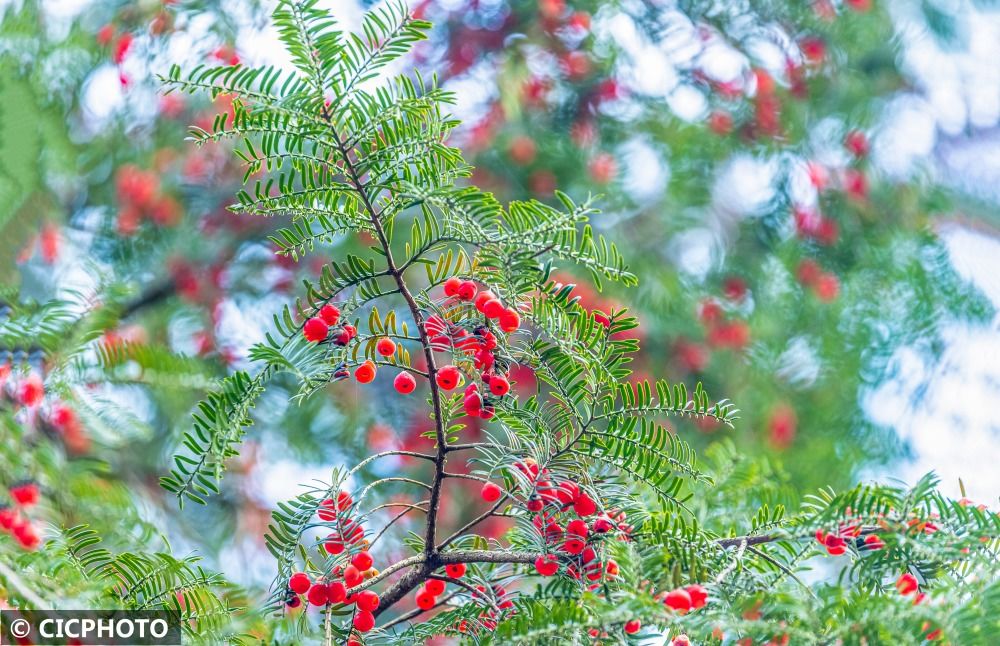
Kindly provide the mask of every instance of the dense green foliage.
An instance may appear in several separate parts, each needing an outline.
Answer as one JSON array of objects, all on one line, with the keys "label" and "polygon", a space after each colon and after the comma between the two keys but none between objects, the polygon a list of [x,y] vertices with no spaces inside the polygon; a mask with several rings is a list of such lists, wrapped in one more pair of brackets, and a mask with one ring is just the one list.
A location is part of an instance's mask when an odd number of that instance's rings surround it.
[{"label": "dense green foliage", "polygon": [[[743,19],[790,24],[845,45],[845,56],[805,72],[808,93],[792,84],[765,92],[768,75],[759,69],[737,97],[714,97],[738,125],[722,137],[669,115],[655,98],[635,96],[641,117],[593,109],[594,90],[622,52],[602,52],[583,76],[564,70],[542,79],[551,99],[518,107],[527,53],[541,42],[563,55],[596,44],[542,25],[483,63],[499,66],[504,118],[465,131],[448,113],[455,95],[434,76],[392,71],[436,29],[396,3],[372,10],[354,35],[313,2],[282,2],[272,17],[294,68],[234,66],[229,50],[214,53],[224,66],[190,65],[162,71],[168,93],[156,125],[114,121],[85,143],[58,120],[78,102],[47,91],[54,80],[42,73],[0,86],[18,111],[37,105],[39,141],[7,139],[18,176],[3,173],[8,231],[25,223],[22,209],[71,222],[63,235],[48,225],[22,269],[21,289],[9,288],[0,333],[4,357],[0,482],[11,494],[26,480],[40,484],[41,502],[14,504],[13,534],[0,537],[0,588],[11,605],[169,608],[195,641],[346,643],[358,610],[335,602],[317,612],[286,607],[291,573],[335,581],[361,542],[336,553],[324,548],[359,525],[380,569],[349,588],[378,590],[382,600],[364,643],[414,643],[441,634],[483,643],[623,643],[658,634],[716,643],[917,643],[940,636],[952,643],[988,644],[998,631],[997,515],[972,503],[942,498],[932,475],[912,486],[853,485],[856,466],[894,455],[883,433],[867,428],[857,402],[869,379],[878,381],[892,352],[906,342],[932,343],[947,317],[988,311],[954,276],[925,222],[946,204],[941,189],[874,178],[869,192],[821,191],[822,211],[838,221],[836,244],[811,230],[789,231],[793,172],[814,154],[810,128],[830,114],[864,113],[874,94],[898,87],[898,72],[875,51],[859,62],[847,44],[865,41],[884,22],[862,13],[828,24],[809,11],[771,2],[722,13],[685,5],[685,16],[738,40]],[[724,270],[702,282],[662,265],[663,242],[700,221],[662,215],[706,208],[712,169],[741,151],[785,158],[769,205],[734,227]],[[634,127],[672,155],[670,186],[654,199],[638,197],[598,153],[630,141]],[[287,483],[274,515],[242,490],[253,478],[258,449],[337,468],[322,482]],[[4,19],[3,49],[34,33],[34,59],[51,63],[87,49],[94,24],[73,25],[71,37],[51,42],[41,35],[42,16],[30,3]],[[221,309],[252,302],[272,321],[243,359],[225,347]],[[266,593],[219,555],[242,534],[263,539],[273,583]],[[520,319],[515,326],[441,290],[456,276],[488,290]],[[469,565],[432,614],[410,610],[412,594],[455,562]],[[797,337],[814,350],[821,377],[796,381],[779,360]],[[511,394],[473,396],[439,383],[440,368],[453,363],[480,392],[509,371]],[[72,289],[52,267],[65,243],[100,279]],[[684,615],[662,603],[667,591],[703,585],[708,603]],[[808,257],[839,278],[839,293],[792,279]],[[319,344],[303,337],[304,324],[335,303],[341,318]],[[570,521],[586,521],[594,556],[577,556],[562,540]],[[413,426],[411,435],[380,443],[373,421]],[[417,393],[402,399],[388,379],[405,370],[417,378]],[[186,120],[196,147],[165,155],[154,146],[178,140]],[[567,155],[567,141],[592,119],[597,138]],[[152,51],[173,14],[162,12],[143,45]],[[96,62],[83,60],[60,82],[74,88]],[[543,577],[535,559],[552,553],[560,565],[556,577]],[[902,574],[911,573],[926,598],[896,590]],[[501,497],[484,504],[476,493],[486,481],[501,486]],[[701,334],[715,347],[702,361],[689,353]],[[834,128],[837,147],[846,131],[870,124],[871,115]],[[125,145],[137,131],[156,133],[153,147]],[[41,188],[74,171],[80,176],[60,192]],[[459,141],[490,174],[475,173],[454,142]],[[352,501],[332,514],[325,502],[344,490]],[[378,367],[374,384],[351,384],[366,366]],[[515,19],[535,16],[534,3],[513,3]],[[527,136],[535,147],[529,162],[512,140]],[[543,19],[563,21],[567,10],[541,5]],[[577,488],[569,505],[554,502],[567,482]],[[192,546],[212,556],[210,568],[190,554]],[[668,382],[653,378],[669,354]],[[720,292],[735,273],[744,289]],[[118,211],[80,208],[115,200]],[[377,349],[385,337],[397,342],[389,355]],[[358,336],[337,342],[346,322]],[[846,165],[867,172],[864,154]],[[902,284],[913,298],[889,298]],[[216,11],[191,5],[178,14]],[[649,34],[666,29],[650,16]]]}]

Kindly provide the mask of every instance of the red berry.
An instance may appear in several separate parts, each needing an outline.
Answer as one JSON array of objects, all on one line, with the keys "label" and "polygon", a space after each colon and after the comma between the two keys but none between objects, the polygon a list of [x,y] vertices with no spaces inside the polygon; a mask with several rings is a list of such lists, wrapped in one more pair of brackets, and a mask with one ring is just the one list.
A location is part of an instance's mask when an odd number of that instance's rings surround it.
[{"label": "red berry", "polygon": [[509,382],[505,377],[496,375],[490,379],[489,387],[492,394],[498,397],[502,397],[509,392],[510,386]]},{"label": "red berry", "polygon": [[640,630],[641,626],[641,622],[637,619],[633,619],[625,623],[624,628],[625,633],[630,634],[635,634]]},{"label": "red berry", "polygon": [[901,595],[906,596],[918,590],[919,585],[915,576],[910,573],[906,573],[897,578],[896,585],[897,589]]},{"label": "red berry", "polygon": [[423,590],[416,595],[416,605],[422,610],[429,610],[435,606],[437,600],[435,596],[428,593],[426,590]]},{"label": "red berry", "polygon": [[329,603],[341,603],[345,601],[347,595],[346,591],[346,587],[341,581],[336,581],[327,585],[327,595]]},{"label": "red berry", "polygon": [[362,633],[370,631],[375,626],[375,620],[374,615],[370,612],[365,610],[361,610],[356,613],[353,621],[353,625],[355,629]]},{"label": "red berry", "polygon": [[296,595],[291,595],[286,602],[286,606],[289,608],[296,608],[301,606],[302,602],[300,597]]},{"label": "red berry", "polygon": [[544,507],[544,503],[540,496],[532,495],[528,500],[526,504],[527,509],[532,512],[536,513],[541,511]]},{"label": "red berry", "polygon": [[477,287],[474,281],[468,280],[461,283],[458,289],[457,295],[460,300],[467,301],[473,301],[477,293]]},{"label": "red berry", "polygon": [[324,549],[332,555],[338,555],[344,551],[344,544],[337,533],[333,533],[328,536],[324,543]]},{"label": "red berry", "polygon": [[428,593],[434,596],[438,596],[444,592],[446,585],[444,581],[437,579],[428,579],[425,584],[425,588]]},{"label": "red berry", "polygon": [[306,339],[311,342],[319,342],[326,339],[329,331],[329,326],[320,317],[315,317],[307,320],[304,325],[303,329],[303,333]]},{"label": "red berry", "polygon": [[460,373],[458,368],[452,365],[447,365],[437,370],[436,378],[437,385],[444,390],[452,390],[459,384]]},{"label": "red berry", "polygon": [[351,562],[359,571],[365,571],[371,568],[373,563],[373,559],[367,551],[361,551],[352,558]]},{"label": "red berry", "polygon": [[474,304],[477,310],[484,314],[484,306],[488,301],[497,299],[495,296],[489,289],[483,290],[478,293],[474,300]]},{"label": "red berry", "polygon": [[321,583],[316,583],[311,586],[308,591],[307,598],[310,604],[317,606],[326,605],[328,601],[327,586]]},{"label": "red berry", "polygon": [[692,608],[697,609],[706,605],[708,594],[705,588],[698,584],[693,584],[685,587],[685,591],[688,592],[691,602]]},{"label": "red berry", "polygon": [[377,370],[375,364],[369,360],[361,364],[355,371],[355,377],[359,383],[365,384],[370,382],[375,378]]},{"label": "red berry", "polygon": [[574,502],[574,511],[581,517],[592,515],[597,512],[597,506],[593,499],[585,493],[581,492]]},{"label": "red berry", "polygon": [[461,578],[466,572],[466,565],[463,563],[447,564],[445,568],[446,573],[449,577],[456,578]]},{"label": "red berry", "polygon": [[340,316],[340,310],[332,304],[325,305],[319,310],[318,315],[328,326],[333,326],[338,323]]},{"label": "red berry", "polygon": [[487,318],[494,319],[500,318],[506,311],[503,305],[499,300],[493,299],[485,302],[481,310],[482,312]]},{"label": "red berry", "polygon": [[379,597],[374,591],[366,590],[358,594],[357,605],[360,610],[369,612],[373,612],[378,608],[380,601]]},{"label": "red berry", "polygon": [[394,388],[401,394],[410,394],[416,389],[416,380],[412,374],[404,371],[398,374],[397,375],[394,380]]},{"label": "red berry", "polygon": [[565,505],[570,504],[579,496],[579,489],[575,483],[570,482],[566,482],[560,483],[556,491],[556,495],[559,501]]},{"label": "red berry", "polygon": [[456,296],[462,283],[462,280],[456,277],[451,277],[444,282],[443,286],[445,295],[448,296]]},{"label": "red berry", "polygon": [[388,357],[396,353],[396,344],[391,339],[386,337],[379,340],[376,345],[376,350],[380,355]]},{"label": "red berry", "polygon": [[484,500],[488,502],[495,502],[501,498],[502,490],[496,483],[488,482],[482,488],[481,495]]},{"label": "red berry", "polygon": [[582,539],[575,537],[567,538],[563,545],[563,549],[570,554],[580,554],[584,549],[586,545]]},{"label": "red berry", "polygon": [[855,157],[860,158],[865,157],[869,151],[869,144],[866,135],[860,131],[855,130],[848,133],[845,138],[845,146]]},{"label": "red berry", "polygon": [[688,612],[691,608],[692,604],[692,600],[688,592],[683,589],[675,589],[666,595],[664,602],[666,606],[682,614]]},{"label": "red berry", "polygon": [[9,492],[11,496],[17,504],[23,507],[31,507],[37,504],[40,496],[37,484],[31,482],[27,482],[15,485],[9,488]]},{"label": "red berry", "polygon": [[566,527],[566,532],[580,537],[585,539],[588,535],[589,531],[586,521],[579,519],[575,519],[568,523]]},{"label": "red berry", "polygon": [[354,587],[360,584],[363,580],[363,576],[357,567],[353,565],[348,565],[344,570],[344,582],[349,587]]},{"label": "red berry", "polygon": [[555,555],[547,554],[536,558],[534,564],[537,572],[542,576],[547,577],[555,575],[558,570],[558,561]]},{"label": "red berry", "polygon": [[308,575],[302,572],[297,572],[290,577],[288,587],[297,594],[303,594],[307,592],[311,586],[311,581]]},{"label": "red berry", "polygon": [[511,308],[507,308],[499,318],[500,327],[504,332],[511,333],[517,330],[520,326],[520,317],[517,311]]},{"label": "red berry", "polygon": [[357,330],[355,326],[346,323],[343,327],[344,331],[348,333],[349,337],[352,339],[357,336]]}]

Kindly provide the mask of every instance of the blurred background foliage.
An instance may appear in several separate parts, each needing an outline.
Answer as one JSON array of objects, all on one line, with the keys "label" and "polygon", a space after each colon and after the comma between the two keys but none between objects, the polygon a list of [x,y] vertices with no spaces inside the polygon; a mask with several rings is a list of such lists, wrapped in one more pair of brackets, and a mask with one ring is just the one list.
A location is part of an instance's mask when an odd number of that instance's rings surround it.
[{"label": "blurred background foliage", "polygon": [[[995,336],[994,304],[958,273],[941,233],[955,226],[988,238],[995,236],[995,196],[952,179],[938,152],[986,136],[997,118],[959,124],[921,148],[925,130],[899,131],[901,100],[925,98],[933,113],[936,89],[914,64],[913,46],[982,54],[977,16],[997,22],[994,3],[861,0],[801,2],[427,0],[412,7],[437,26],[411,62],[458,93],[458,143],[478,169],[475,181],[504,199],[551,198],[556,187],[575,197],[602,194],[596,227],[618,242],[641,281],[636,289],[595,291],[585,273],[562,275],[588,305],[607,309],[626,305],[640,317],[643,358],[635,372],[694,384],[734,401],[742,412],[735,430],[680,421],[675,430],[702,449],[722,439],[753,460],[752,476],[771,501],[797,505],[800,495],[822,485],[845,486],[873,473],[891,473],[910,447],[882,415],[881,387],[899,375],[898,351],[914,347],[933,365],[948,344],[947,329],[957,321]],[[35,479],[47,501],[38,514],[45,534],[86,522],[115,546],[172,544],[175,554],[196,551],[244,585],[267,585],[274,572],[261,540],[275,501],[295,496],[298,483],[382,448],[427,448],[427,422],[418,406],[388,396],[388,379],[364,395],[347,383],[300,404],[288,402],[295,384],[268,391],[220,498],[177,514],[175,501],[157,486],[197,403],[216,378],[249,364],[245,350],[269,329],[271,313],[296,297],[300,276],[317,274],[321,266],[279,258],[267,236],[280,222],[227,213],[244,172],[225,149],[184,143],[187,125],[207,123],[229,110],[225,95],[208,105],[187,96],[161,95],[157,79],[171,64],[281,62],[266,20],[268,6],[249,2],[21,2],[0,3],[0,218],[5,306],[0,335],[5,369],[1,485]],[[10,405],[31,373],[44,375],[47,398],[39,408]],[[324,240],[326,257],[340,258],[364,240]],[[333,12],[349,26],[366,7],[341,1]],[[982,398],[960,398],[959,407],[989,408]],[[0,537],[0,559],[19,550]],[[80,420],[69,432],[61,406]],[[460,523],[464,506],[452,503],[453,523]]]}]

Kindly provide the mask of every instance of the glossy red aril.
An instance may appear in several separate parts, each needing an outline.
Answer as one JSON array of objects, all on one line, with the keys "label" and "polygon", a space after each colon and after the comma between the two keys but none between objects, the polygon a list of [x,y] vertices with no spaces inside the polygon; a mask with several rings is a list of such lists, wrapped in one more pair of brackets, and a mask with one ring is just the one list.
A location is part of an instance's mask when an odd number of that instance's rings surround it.
[{"label": "glossy red aril", "polygon": [[484,500],[488,502],[495,502],[502,496],[502,489],[495,483],[490,482],[483,485],[481,492],[481,495]]},{"label": "glossy red aril", "polygon": [[343,576],[345,584],[349,587],[354,587],[358,585],[363,581],[363,577],[359,569],[353,565],[348,565],[344,570],[344,574]]},{"label": "glossy red aril", "polygon": [[571,537],[566,539],[563,545],[563,549],[570,554],[579,554],[584,550],[586,545],[584,541],[578,537]]},{"label": "glossy red aril", "polygon": [[393,383],[395,390],[401,394],[410,394],[416,389],[416,380],[412,374],[404,371],[399,373],[394,379]]},{"label": "glossy red aril", "polygon": [[495,300],[495,295],[488,289],[479,292],[474,300],[474,304],[477,310],[484,314],[484,305],[491,300]]},{"label": "glossy red aril", "polygon": [[467,301],[473,301],[477,293],[477,288],[476,283],[470,280],[466,280],[461,283],[456,294],[460,300]]},{"label": "glossy red aril", "polygon": [[537,572],[542,576],[548,577],[555,575],[558,570],[558,562],[556,556],[551,554],[546,554],[536,558],[534,564]]},{"label": "glossy red aril", "polygon": [[376,347],[376,351],[382,356],[388,357],[396,353],[396,345],[394,341],[387,337],[384,337],[377,342]]},{"label": "glossy red aril", "polygon": [[589,529],[586,522],[580,519],[574,519],[566,525],[566,533],[584,538],[588,537]]},{"label": "glossy red aril", "polygon": [[379,596],[374,592],[370,590],[365,590],[358,594],[357,605],[360,610],[369,612],[373,612],[378,608],[380,601]]},{"label": "glossy red aril", "polygon": [[459,278],[455,277],[451,277],[444,282],[443,286],[445,295],[448,296],[456,296],[463,281]]},{"label": "glossy red aril", "polygon": [[373,563],[373,559],[367,551],[361,551],[352,558],[351,563],[360,571],[365,571],[371,568]]},{"label": "glossy red aril", "polygon": [[917,591],[919,585],[915,576],[910,573],[905,573],[898,578],[896,582],[896,586],[899,593],[905,596]]},{"label": "glossy red aril", "polygon": [[306,339],[311,342],[319,342],[326,339],[329,331],[329,326],[320,317],[314,317],[307,320],[303,327],[303,333]]},{"label": "glossy red aril", "polygon": [[310,587],[307,594],[307,598],[310,604],[317,606],[326,605],[328,601],[327,586],[321,583],[316,583]]},{"label": "glossy red aril", "polygon": [[507,308],[499,318],[499,323],[501,328],[504,332],[511,333],[517,330],[520,326],[520,317],[517,311],[511,308]]},{"label": "glossy red aril", "polygon": [[438,370],[436,376],[437,385],[444,390],[451,390],[458,386],[460,376],[460,372],[458,368],[452,365],[446,365]]},{"label": "glossy red aril", "polygon": [[544,503],[541,497],[537,495],[533,495],[527,500],[526,507],[529,511],[536,513],[541,511],[544,507]]},{"label": "glossy red aril", "polygon": [[692,584],[684,588],[688,593],[691,600],[691,607],[697,609],[706,605],[708,594],[707,590],[702,586],[698,584]]},{"label": "glossy red aril", "polygon": [[377,370],[376,366],[372,361],[368,360],[361,364],[355,371],[355,377],[359,383],[366,384],[374,380]]},{"label": "glossy red aril", "polygon": [[455,578],[459,578],[463,577],[466,572],[466,565],[463,563],[447,564],[445,568],[446,574],[450,577]]},{"label": "glossy red aril", "polygon": [[579,516],[583,517],[593,515],[598,510],[595,502],[588,494],[581,492],[574,502],[574,510]]},{"label": "glossy red aril", "polygon": [[370,631],[375,626],[375,620],[374,615],[370,612],[365,610],[361,610],[356,613],[353,621],[353,625],[355,629],[362,633]]},{"label": "glossy red aril", "polygon": [[329,603],[340,603],[344,602],[347,596],[346,587],[343,582],[336,581],[327,585],[327,595]]},{"label": "glossy red aril", "polygon": [[422,610],[429,610],[435,606],[437,600],[435,596],[427,592],[426,589],[422,589],[416,596],[415,600],[418,608]]},{"label": "glossy red aril", "polygon": [[490,380],[489,387],[490,391],[494,396],[501,397],[505,395],[509,392],[510,388],[509,382],[504,376],[494,375]]},{"label": "glossy red aril", "polygon": [[9,488],[9,492],[13,500],[22,507],[30,507],[38,503],[40,496],[38,485],[32,482],[24,482],[13,486]]},{"label": "glossy red aril", "polygon": [[634,619],[629,621],[624,624],[624,629],[625,633],[630,634],[634,634],[638,632],[641,628],[641,623],[639,619]]},{"label": "glossy red aril", "polygon": [[308,575],[302,572],[297,572],[290,577],[289,582],[289,588],[297,594],[303,594],[308,591],[312,584]]},{"label": "glossy red aril", "polygon": [[683,589],[676,589],[669,592],[664,599],[664,604],[668,607],[682,614],[686,613],[691,609],[692,603],[692,599],[687,591]]},{"label": "glossy red aril", "polygon": [[336,307],[330,304],[325,305],[319,310],[318,315],[328,326],[334,326],[339,322],[340,314],[340,310]]},{"label": "glossy red aril", "polygon": [[499,319],[506,311],[502,303],[498,299],[493,299],[488,301],[483,305],[482,312],[488,319]]},{"label": "glossy red aril", "polygon": [[560,502],[565,505],[572,504],[573,502],[579,494],[579,489],[575,483],[570,482],[566,482],[560,483],[556,491],[556,495]]},{"label": "glossy red aril", "polygon": [[425,584],[425,588],[428,593],[434,596],[437,596],[443,593],[446,587],[445,582],[439,579],[428,579]]}]

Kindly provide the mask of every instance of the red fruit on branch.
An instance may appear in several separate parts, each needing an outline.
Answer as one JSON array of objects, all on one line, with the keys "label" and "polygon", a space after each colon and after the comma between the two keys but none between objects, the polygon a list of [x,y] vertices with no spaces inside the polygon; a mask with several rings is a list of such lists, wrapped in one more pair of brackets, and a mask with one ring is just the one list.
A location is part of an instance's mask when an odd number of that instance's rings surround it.
[{"label": "red fruit on branch", "polygon": [[507,308],[499,317],[499,323],[502,330],[507,333],[511,333],[517,330],[520,326],[520,317],[517,311],[511,308]]},{"label": "red fruit on branch", "polygon": [[327,585],[327,596],[329,603],[341,603],[345,601],[347,596],[347,589],[343,582],[336,581]]},{"label": "red fruit on branch", "polygon": [[351,559],[351,564],[355,566],[360,571],[365,571],[371,568],[373,564],[373,559],[367,551],[361,551]]},{"label": "red fruit on branch", "polygon": [[354,615],[353,625],[355,629],[362,633],[370,631],[375,626],[375,618],[371,611],[361,610]]},{"label": "red fruit on branch", "polygon": [[463,577],[466,572],[466,565],[463,563],[447,564],[445,568],[446,574],[450,577],[455,578],[459,578]]},{"label": "red fruit on branch", "polygon": [[485,302],[481,310],[486,317],[490,319],[497,319],[503,316],[506,310],[501,302],[494,298]]},{"label": "red fruit on branch", "polygon": [[708,596],[707,590],[702,586],[698,584],[692,584],[684,588],[691,600],[691,606],[694,610],[700,608],[706,605]]},{"label": "red fruit on branch", "polygon": [[437,601],[436,597],[425,590],[427,589],[423,589],[416,595],[415,599],[417,607],[422,610],[429,610],[435,606]]},{"label": "red fruit on branch", "polygon": [[904,596],[911,594],[917,591],[919,587],[919,583],[914,575],[910,573],[905,573],[898,578],[895,585],[899,593]]},{"label": "red fruit on branch", "polygon": [[586,522],[580,519],[574,519],[567,524],[566,531],[567,533],[586,539],[589,533],[589,529]]},{"label": "red fruit on branch", "polygon": [[355,377],[359,383],[366,384],[374,380],[377,370],[376,366],[372,361],[368,360],[361,364],[355,371]]},{"label": "red fruit on branch", "polygon": [[466,280],[461,283],[457,292],[457,297],[463,301],[473,301],[477,293],[477,287],[474,281]]},{"label": "red fruit on branch", "polygon": [[627,634],[634,634],[638,632],[641,628],[641,621],[637,619],[634,619],[629,621],[624,624],[624,632]]},{"label": "red fruit on branch", "polygon": [[303,327],[303,334],[307,341],[314,342],[320,342],[327,338],[329,331],[329,326],[322,318],[314,317],[307,320]]},{"label": "red fruit on branch", "polygon": [[307,599],[311,605],[320,606],[326,605],[328,601],[327,586],[321,583],[315,583],[308,589]]},{"label": "red fruit on branch", "polygon": [[503,376],[496,375],[491,378],[489,384],[490,391],[494,396],[501,397],[507,394],[510,389],[509,381]]},{"label": "red fruit on branch", "polygon": [[441,594],[445,591],[446,586],[445,582],[439,579],[428,579],[425,584],[425,588],[428,593],[434,596],[437,596]]},{"label": "red fruit on branch", "polygon": [[363,581],[363,577],[359,569],[353,565],[348,565],[344,570],[343,576],[345,584],[350,588],[358,585]]},{"label": "red fruit on branch", "polygon": [[676,589],[669,592],[664,599],[664,605],[681,614],[687,613],[692,608],[692,600],[688,592],[683,589]]},{"label": "red fruit on branch", "polygon": [[380,601],[379,595],[370,590],[364,590],[358,594],[357,605],[360,610],[369,612],[373,612],[378,608]]},{"label": "red fruit on branch", "polygon": [[379,355],[387,357],[394,355],[396,351],[396,343],[389,338],[386,337],[379,340],[376,345],[376,350]]},{"label": "red fruit on branch", "polygon": [[556,574],[559,568],[557,557],[551,554],[547,554],[538,557],[535,559],[534,564],[535,568],[539,575],[546,577],[552,576]]},{"label": "red fruit on branch", "polygon": [[[446,296],[456,296],[462,283],[461,279],[457,277],[451,277],[444,282],[443,285],[444,292]],[[428,324],[430,324],[430,320],[428,320]]]},{"label": "red fruit on branch", "polygon": [[495,502],[501,498],[502,490],[497,484],[490,482],[485,484],[484,484],[481,490],[481,497],[487,502]]},{"label": "red fruit on branch", "polygon": [[588,494],[581,492],[574,502],[573,509],[579,516],[584,517],[592,515],[597,512],[597,506],[595,502]]},{"label": "red fruit on branch", "polygon": [[329,326],[334,326],[339,322],[341,311],[335,306],[331,304],[325,304],[318,312],[318,316]]},{"label": "red fruit on branch", "polygon": [[290,577],[288,587],[297,594],[304,594],[311,588],[312,583],[308,575],[302,572],[297,572]]},{"label": "red fruit on branch", "polygon": [[460,377],[460,370],[455,366],[449,364],[438,369],[436,376],[436,382],[439,387],[444,390],[449,391],[458,386]]},{"label": "red fruit on branch", "polygon": [[13,485],[9,489],[9,493],[14,501],[21,507],[32,507],[38,503],[40,496],[38,485],[33,482],[26,482]]},{"label": "red fruit on branch", "polygon": [[409,394],[415,391],[416,385],[416,380],[412,374],[404,371],[399,373],[394,379],[393,383],[395,390],[401,394]]}]

